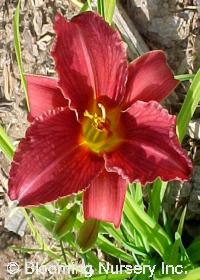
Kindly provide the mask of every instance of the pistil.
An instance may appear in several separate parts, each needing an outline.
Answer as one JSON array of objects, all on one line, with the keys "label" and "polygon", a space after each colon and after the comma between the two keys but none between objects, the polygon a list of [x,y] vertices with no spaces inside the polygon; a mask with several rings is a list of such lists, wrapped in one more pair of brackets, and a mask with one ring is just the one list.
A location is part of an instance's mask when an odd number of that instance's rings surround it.
[{"label": "pistil", "polygon": [[95,108],[94,110],[94,106],[92,112],[86,110],[84,113],[83,130],[83,135],[84,141],[88,148],[92,150],[92,151],[96,153],[100,153],[106,151],[110,151],[120,144],[121,141],[120,136],[117,131],[117,129],[115,132],[116,125],[116,121],[118,121],[118,113],[116,110],[116,114],[112,114],[114,113],[109,111],[107,115],[106,109],[103,104],[99,103],[96,103]]}]

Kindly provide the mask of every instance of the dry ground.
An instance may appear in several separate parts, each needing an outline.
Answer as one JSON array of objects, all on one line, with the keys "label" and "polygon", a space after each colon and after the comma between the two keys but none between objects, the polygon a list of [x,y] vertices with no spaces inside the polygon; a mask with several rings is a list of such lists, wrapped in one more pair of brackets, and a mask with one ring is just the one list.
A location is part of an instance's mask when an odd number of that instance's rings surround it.
[{"label": "dry ground", "polygon": [[[157,0],[151,1],[151,6],[148,5],[150,1],[136,1],[122,1],[127,9],[130,16],[133,20],[148,46],[152,49],[162,48],[167,51],[170,65],[177,74],[180,73],[195,72],[200,65],[200,42],[198,38],[199,32],[199,21],[198,0],[194,1],[178,0],[180,1],[161,1]],[[52,28],[52,21],[57,10],[59,10],[69,18],[77,12],[77,11],[68,0],[47,1],[39,0],[21,0],[20,29],[24,69],[28,73],[51,75],[55,75],[53,61],[49,54],[54,34]],[[25,98],[20,86],[19,72],[14,51],[12,22],[14,10],[18,1],[4,0],[0,0],[0,123],[4,125],[15,146],[23,136],[27,126]],[[2,153],[0,153],[0,279],[9,279],[9,275],[6,272],[6,265],[8,261],[18,261],[22,266],[25,259],[38,260],[39,262],[46,261],[47,257],[39,253],[28,255],[30,254],[14,253],[9,247],[11,244],[29,247],[37,247],[28,230],[23,238],[9,231],[4,228],[4,220],[8,213],[8,207],[9,201],[6,195],[7,189],[7,181],[9,169],[9,163]],[[190,208],[190,214],[188,219],[193,223],[195,219],[199,219],[200,215],[198,195],[200,196],[200,191],[198,187],[200,182],[199,139],[192,139],[188,137],[185,142],[186,147],[191,153],[195,160],[195,176],[190,184],[184,187],[182,191],[182,197],[180,192],[178,198],[177,193],[181,186],[174,188],[175,192],[172,195],[174,199],[172,204],[174,209],[175,200],[189,202]],[[166,104],[172,113],[178,113],[187,88],[187,84],[180,86],[176,94],[168,100]],[[199,229],[194,225],[192,235],[196,235]],[[200,112],[198,109],[195,117],[200,119]],[[20,274],[19,275],[12,279],[20,279],[24,276]],[[48,276],[43,279],[54,279]],[[189,223],[190,233],[192,231]],[[48,239],[48,242],[53,242]]]}]

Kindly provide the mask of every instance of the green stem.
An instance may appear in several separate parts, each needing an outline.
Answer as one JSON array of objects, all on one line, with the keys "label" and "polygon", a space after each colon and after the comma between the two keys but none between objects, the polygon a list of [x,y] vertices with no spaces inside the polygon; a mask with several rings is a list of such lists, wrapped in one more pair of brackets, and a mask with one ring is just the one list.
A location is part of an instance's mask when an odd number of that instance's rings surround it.
[{"label": "green stem", "polygon": [[27,85],[26,79],[24,73],[23,65],[22,61],[22,57],[20,41],[19,23],[20,2],[20,0],[19,0],[13,19],[13,27],[14,41],[14,45],[15,51],[18,67],[20,73],[21,81],[25,94],[28,111],[30,111],[29,100],[28,98]]},{"label": "green stem", "polygon": [[68,263],[65,252],[62,240],[60,240],[60,245],[63,257],[66,264],[67,266],[68,264]]}]

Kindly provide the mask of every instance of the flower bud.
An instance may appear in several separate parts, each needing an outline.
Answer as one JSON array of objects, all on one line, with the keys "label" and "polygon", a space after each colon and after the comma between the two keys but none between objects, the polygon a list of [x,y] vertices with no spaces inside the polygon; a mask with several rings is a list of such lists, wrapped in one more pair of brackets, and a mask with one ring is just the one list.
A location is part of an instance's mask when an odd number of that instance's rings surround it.
[{"label": "flower bud", "polygon": [[91,248],[95,243],[98,236],[99,229],[100,223],[99,221],[92,219],[91,219],[84,221],[84,222],[80,228],[77,239],[77,242],[80,247],[83,251],[85,251]]},{"label": "flower bud", "polygon": [[75,205],[69,209],[65,209],[63,210],[61,215],[58,219],[54,227],[53,233],[56,238],[61,239],[70,231],[71,231],[73,227],[76,220],[76,215],[79,208],[78,205]]}]

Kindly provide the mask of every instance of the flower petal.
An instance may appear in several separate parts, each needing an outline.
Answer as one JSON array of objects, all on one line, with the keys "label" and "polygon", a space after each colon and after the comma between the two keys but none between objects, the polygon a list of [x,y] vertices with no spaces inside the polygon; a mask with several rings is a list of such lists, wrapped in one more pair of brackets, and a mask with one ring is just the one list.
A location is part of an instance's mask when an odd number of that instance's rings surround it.
[{"label": "flower petal", "polygon": [[166,56],[164,52],[159,50],[149,52],[138,58],[129,64],[128,72],[129,71],[128,77],[126,94],[128,106],[134,102],[138,100],[147,102],[153,100],[160,102],[162,100],[172,92],[175,88],[178,85],[179,81],[175,80],[171,71],[166,62]]},{"label": "flower petal", "polygon": [[181,148],[176,135],[175,116],[169,115],[167,111],[160,106],[157,102],[152,101],[147,103],[139,101],[132,105],[128,112],[122,113],[121,118],[125,133],[124,140],[120,147],[117,150],[105,155],[106,167],[108,171],[115,171],[131,182],[134,181],[139,181],[143,184],[154,181],[158,177],[165,181],[174,180],[187,180],[190,175],[192,167],[191,162],[187,156],[185,151]]},{"label": "flower petal", "polygon": [[127,185],[126,181],[116,174],[112,172],[108,172],[105,170],[93,181],[91,185],[84,193],[83,199],[84,215],[85,219],[96,219],[102,221],[109,222],[113,223],[116,227],[119,227],[121,222],[122,211],[126,193]]},{"label": "flower petal", "polygon": [[9,196],[11,200],[19,200],[19,206],[36,205],[52,201],[60,197],[66,196],[77,192],[86,188],[102,169],[104,164],[104,160],[96,155],[91,153],[81,144],[79,139],[81,127],[77,121],[74,113],[66,107],[49,111],[36,119],[27,131],[26,136],[20,143],[11,166],[9,185]]},{"label": "flower petal", "polygon": [[92,12],[86,12],[74,17],[69,23],[58,13],[55,19],[54,27],[57,37],[52,54],[55,60],[56,65],[56,69],[59,75],[59,85],[63,92],[64,96],[71,101],[70,106],[80,114],[90,107],[92,99],[104,95],[112,99],[118,103],[120,103],[124,97],[125,84],[127,77],[127,63],[125,50],[120,37],[117,32],[112,29],[100,16]]},{"label": "flower petal", "polygon": [[49,109],[53,109],[57,107],[67,106],[68,102],[63,96],[60,90],[57,86],[57,81],[56,79],[43,76],[29,75],[26,76],[27,81],[27,85],[28,95],[30,106],[30,113],[27,120],[31,121],[36,117],[49,110]]}]

